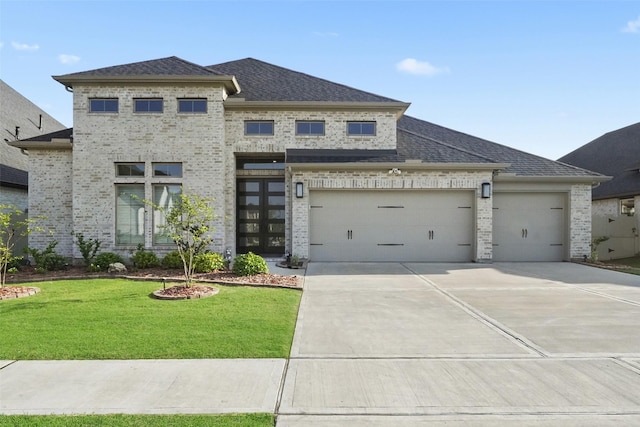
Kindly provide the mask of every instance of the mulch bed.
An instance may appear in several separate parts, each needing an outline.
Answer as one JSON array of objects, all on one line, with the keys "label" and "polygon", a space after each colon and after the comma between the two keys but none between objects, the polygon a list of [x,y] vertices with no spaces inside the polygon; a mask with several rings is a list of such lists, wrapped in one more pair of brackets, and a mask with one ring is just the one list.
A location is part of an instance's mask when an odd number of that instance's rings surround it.
[{"label": "mulch bed", "polygon": [[[17,284],[55,280],[107,278],[112,278],[116,277],[136,280],[163,281],[172,283],[185,281],[181,270],[156,268],[139,270],[131,270],[121,274],[93,273],[87,272],[84,266],[71,266],[64,270],[39,273],[32,267],[25,267],[15,274],[8,274],[6,280],[7,286],[0,288],[0,299],[16,298],[15,295],[28,296],[36,293],[32,289],[40,289],[26,285],[17,286]],[[203,284],[218,284],[248,286],[259,286],[298,289],[302,289],[303,283],[303,277],[294,275],[262,274],[251,276],[239,276],[227,270],[208,273],[195,274],[196,281]],[[189,288],[182,286],[182,295],[187,298],[191,295],[195,295],[198,291],[193,289],[196,285]],[[177,288],[172,292],[178,292]]]}]

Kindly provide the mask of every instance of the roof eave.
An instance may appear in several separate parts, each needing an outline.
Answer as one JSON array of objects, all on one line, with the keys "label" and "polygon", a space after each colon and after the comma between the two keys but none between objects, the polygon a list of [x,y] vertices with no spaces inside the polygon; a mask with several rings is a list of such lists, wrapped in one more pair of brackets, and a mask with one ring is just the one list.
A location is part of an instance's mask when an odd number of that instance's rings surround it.
[{"label": "roof eave", "polygon": [[73,145],[71,139],[55,138],[49,141],[21,141],[19,140],[6,143],[11,146],[27,150],[32,149],[39,149],[62,150],[71,150]]},{"label": "roof eave", "polygon": [[225,75],[137,75],[105,76],[94,75],[89,76],[60,75],[51,77],[66,87],[72,87],[76,84],[91,84],[114,83],[151,83],[155,84],[162,83],[222,83],[230,94],[235,94],[241,91],[239,84],[235,76]]},{"label": "roof eave", "polygon": [[511,164],[501,163],[495,163],[491,164],[483,163],[418,163],[412,160],[408,162],[340,162],[324,163],[320,162],[312,163],[303,163],[287,162],[286,165],[292,170],[314,170],[318,169],[331,170],[343,170],[347,169],[354,170],[372,170],[393,168],[397,168],[401,170],[464,170],[500,170],[508,168]]},{"label": "roof eave", "polygon": [[577,183],[594,184],[604,182],[609,180],[613,177],[605,176],[550,176],[534,176],[526,175],[504,174],[499,174],[494,177],[494,182],[561,182],[565,183],[568,182]]},{"label": "roof eave", "polygon": [[282,110],[288,110],[292,109],[301,110],[358,110],[395,111],[398,118],[403,115],[411,104],[403,102],[353,102],[349,101],[345,102],[329,101],[247,101],[241,98],[228,98],[225,102],[225,108],[239,110],[257,110],[261,109]]}]

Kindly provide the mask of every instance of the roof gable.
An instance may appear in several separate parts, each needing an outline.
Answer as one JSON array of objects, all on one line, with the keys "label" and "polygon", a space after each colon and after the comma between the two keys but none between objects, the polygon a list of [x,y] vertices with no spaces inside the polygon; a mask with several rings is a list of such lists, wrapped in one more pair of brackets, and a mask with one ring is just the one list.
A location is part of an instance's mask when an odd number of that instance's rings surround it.
[{"label": "roof gable", "polygon": [[208,66],[210,70],[223,74],[235,75],[240,83],[242,91],[234,96],[249,101],[318,102],[354,102],[358,103],[377,102],[400,102],[393,99],[373,94],[320,78],[250,58],[239,60]]}]

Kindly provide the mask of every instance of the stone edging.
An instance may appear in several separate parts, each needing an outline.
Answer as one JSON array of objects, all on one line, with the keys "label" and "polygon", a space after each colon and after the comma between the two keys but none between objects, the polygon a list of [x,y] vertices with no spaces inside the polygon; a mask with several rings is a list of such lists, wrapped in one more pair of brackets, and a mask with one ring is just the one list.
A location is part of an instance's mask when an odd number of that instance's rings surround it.
[{"label": "stone edging", "polygon": [[19,288],[20,290],[13,293],[9,295],[0,295],[0,300],[5,300],[14,299],[31,296],[36,294],[40,292],[40,288],[36,287],[14,286],[5,286],[4,289],[11,288]]}]

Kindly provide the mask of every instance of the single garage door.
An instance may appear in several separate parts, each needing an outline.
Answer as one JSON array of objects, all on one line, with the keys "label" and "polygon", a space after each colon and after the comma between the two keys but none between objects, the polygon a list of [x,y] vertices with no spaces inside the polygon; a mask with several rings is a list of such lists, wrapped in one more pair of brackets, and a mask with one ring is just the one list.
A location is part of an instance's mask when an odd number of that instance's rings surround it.
[{"label": "single garage door", "polygon": [[381,190],[377,191],[312,191],[310,195],[310,258],[315,261],[382,261],[467,262],[473,259],[474,222],[475,210],[473,191],[403,191]]},{"label": "single garage door", "polygon": [[493,197],[493,261],[562,261],[565,257],[566,225],[566,193],[504,193],[494,192]]}]

